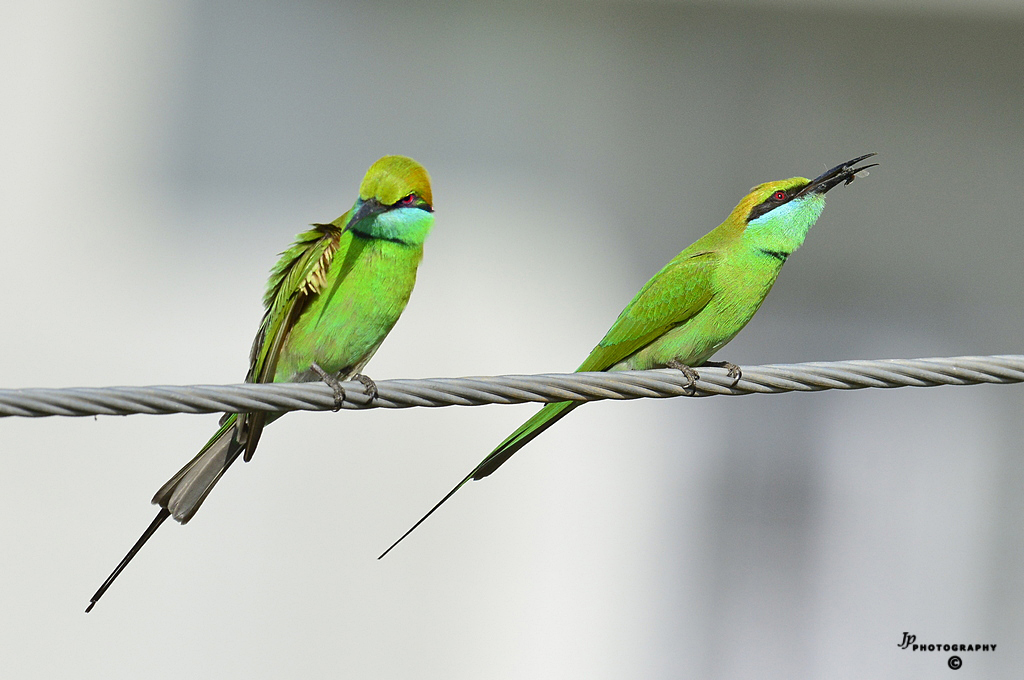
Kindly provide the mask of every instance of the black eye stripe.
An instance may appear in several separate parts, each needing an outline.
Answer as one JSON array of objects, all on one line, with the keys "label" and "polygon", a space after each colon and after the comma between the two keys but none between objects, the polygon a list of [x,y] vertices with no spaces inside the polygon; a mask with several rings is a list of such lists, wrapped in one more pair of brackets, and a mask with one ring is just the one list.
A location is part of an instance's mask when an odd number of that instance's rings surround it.
[{"label": "black eye stripe", "polygon": [[392,210],[400,208],[417,208],[429,212],[433,212],[433,208],[417,193],[413,192],[402,197],[397,200],[392,204],[387,206],[386,210]]},{"label": "black eye stripe", "polygon": [[748,214],[747,223],[767,213],[794,198],[805,186],[796,186],[784,191],[785,196],[781,199],[776,199],[776,193],[783,190],[773,191],[768,198],[758,205],[751,209],[749,216]]}]

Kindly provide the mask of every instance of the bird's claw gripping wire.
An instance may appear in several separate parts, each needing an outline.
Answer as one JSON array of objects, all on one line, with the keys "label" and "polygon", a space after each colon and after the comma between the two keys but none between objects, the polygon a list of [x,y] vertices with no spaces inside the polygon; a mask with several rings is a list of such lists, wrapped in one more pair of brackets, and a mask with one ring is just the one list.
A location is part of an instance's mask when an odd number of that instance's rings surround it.
[{"label": "bird's claw gripping wire", "polygon": [[742,371],[739,366],[727,361],[706,361],[702,364],[705,366],[727,369],[727,376],[733,380],[729,387],[735,387],[742,377]]},{"label": "bird's claw gripping wire", "polygon": [[378,389],[374,381],[364,374],[358,374],[353,377],[358,382],[362,383],[365,389],[365,394],[369,402],[372,402],[378,398]]},{"label": "bird's claw gripping wire", "polygon": [[687,380],[687,384],[684,387],[684,394],[687,396],[694,396],[696,393],[696,382],[701,379],[696,370],[676,359],[672,359],[666,365],[671,368],[681,371]]},{"label": "bird's claw gripping wire", "polygon": [[332,388],[334,396],[334,412],[341,409],[345,399],[345,391],[340,382],[337,376],[328,373],[315,362],[312,362],[311,368],[321,379],[325,383]]}]

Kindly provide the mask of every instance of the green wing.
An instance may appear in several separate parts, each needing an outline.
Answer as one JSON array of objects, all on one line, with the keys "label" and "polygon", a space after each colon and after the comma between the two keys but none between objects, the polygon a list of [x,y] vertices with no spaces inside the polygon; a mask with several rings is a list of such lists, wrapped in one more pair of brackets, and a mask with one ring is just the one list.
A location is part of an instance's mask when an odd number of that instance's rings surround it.
[{"label": "green wing", "polygon": [[[713,297],[712,277],[719,256],[713,250],[690,253],[684,251],[647,282],[621,313],[613,325],[577,371],[606,371],[700,312]],[[580,402],[559,402],[546,405],[495,448],[467,477],[478,480],[491,474],[513,454],[576,407]]]},{"label": "green wing", "polygon": [[684,251],[647,282],[621,313],[613,325],[577,371],[605,371],[632,355],[677,326],[684,323],[704,309],[713,297],[713,274],[719,258],[717,252],[709,251],[688,254]]},{"label": "green wing", "polygon": [[[342,238],[343,230],[337,225],[347,222],[347,213],[333,223],[313,225],[313,229],[298,236],[296,241],[282,256],[271,272],[264,298],[265,313],[250,352],[250,368],[245,382],[265,383],[273,381],[280,352],[289,332],[308,301],[324,287],[330,266],[334,258],[351,240]],[[266,422],[267,412],[243,414],[240,424],[240,439],[245,441],[245,461],[251,460]]]}]

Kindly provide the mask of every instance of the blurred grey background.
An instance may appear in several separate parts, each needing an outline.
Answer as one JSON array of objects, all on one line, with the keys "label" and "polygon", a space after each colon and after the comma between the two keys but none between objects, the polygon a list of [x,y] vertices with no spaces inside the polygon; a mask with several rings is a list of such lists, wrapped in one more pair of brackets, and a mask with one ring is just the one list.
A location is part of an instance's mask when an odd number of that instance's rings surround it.
[{"label": "blurred grey background", "polygon": [[[828,208],[752,323],[718,358],[747,363],[1023,352],[1021,175],[1024,165],[1024,6],[1017,0],[602,2],[435,2],[8,0],[0,12],[0,386],[231,383],[242,380],[268,268],[304,224],[332,219],[350,207],[365,168],[387,152],[412,155],[433,173],[437,220],[409,309],[366,372],[375,379],[572,370],[638,288],[674,254],[720,222],[753,183],[818,172],[865,152],[880,153],[870,178],[830,193]],[[1023,387],[993,386],[595,404],[578,410],[487,481],[471,484],[383,562],[374,557],[536,407],[528,406],[291,415],[267,430],[253,464],[233,468],[191,524],[166,525],[90,616],[81,613],[91,594],[153,516],[149,496],[210,436],[216,416],[0,420],[0,663],[5,677],[724,678],[929,678],[945,672],[947,655],[898,650],[904,630],[927,642],[998,643],[996,653],[966,653],[958,678],[1018,677],[1024,658]]]}]

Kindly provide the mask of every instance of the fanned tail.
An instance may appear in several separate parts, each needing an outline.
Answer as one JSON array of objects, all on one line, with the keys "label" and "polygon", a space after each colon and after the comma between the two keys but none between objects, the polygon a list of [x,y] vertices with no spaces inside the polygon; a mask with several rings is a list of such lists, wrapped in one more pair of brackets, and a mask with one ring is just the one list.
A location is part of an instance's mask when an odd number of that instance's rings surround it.
[{"label": "fanned tail", "polygon": [[494,472],[515,453],[583,402],[565,401],[546,405],[500,444],[475,468],[396,541],[381,554],[378,559],[385,556],[416,529],[463,486],[471,480],[480,480]]},{"label": "fanned tail", "polygon": [[245,449],[245,444],[236,433],[237,414],[232,414],[224,422],[220,428],[194,458],[160,488],[154,496],[152,502],[166,509],[176,521],[185,524],[191,519],[222,475]]}]

